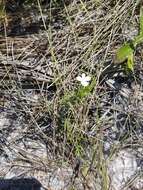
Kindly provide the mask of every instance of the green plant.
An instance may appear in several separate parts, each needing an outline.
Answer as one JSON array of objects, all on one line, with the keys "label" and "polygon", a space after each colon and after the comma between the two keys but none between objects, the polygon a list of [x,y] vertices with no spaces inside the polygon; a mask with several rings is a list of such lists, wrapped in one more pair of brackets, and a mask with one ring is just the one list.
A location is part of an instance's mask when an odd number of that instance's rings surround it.
[{"label": "green plant", "polygon": [[91,83],[87,86],[82,86],[82,85],[75,91],[69,92],[64,95],[61,101],[61,103],[66,105],[70,104],[74,104],[72,105],[82,102],[83,99],[87,97],[87,96],[91,94],[92,91],[96,84],[96,80],[97,79],[93,78]]},{"label": "green plant", "polygon": [[140,23],[139,34],[130,42],[125,42],[125,44],[124,44],[117,50],[115,58],[115,63],[124,63],[124,62],[128,64],[125,65],[125,69],[131,71],[135,70],[134,69],[134,54],[136,46],[143,42],[143,6],[140,11]]},{"label": "green plant", "polygon": [[84,154],[84,145],[87,140],[87,138],[85,134],[83,133],[80,125],[78,121],[75,121],[74,111],[72,110],[76,109],[81,106],[82,107],[87,100],[87,98],[92,92],[96,84],[96,80],[97,79],[93,78],[90,84],[86,86],[84,86],[80,85],[78,89],[74,91],[72,91],[64,95],[61,102],[60,103],[62,106],[65,111],[66,109],[66,114],[60,115],[60,118],[62,118],[62,124],[64,127],[64,131],[66,135],[66,140],[69,145],[72,146],[73,152],[75,156],[80,157]]},{"label": "green plant", "polygon": [[5,4],[3,0],[0,0],[0,20],[4,18],[5,18],[6,14],[5,9]]}]

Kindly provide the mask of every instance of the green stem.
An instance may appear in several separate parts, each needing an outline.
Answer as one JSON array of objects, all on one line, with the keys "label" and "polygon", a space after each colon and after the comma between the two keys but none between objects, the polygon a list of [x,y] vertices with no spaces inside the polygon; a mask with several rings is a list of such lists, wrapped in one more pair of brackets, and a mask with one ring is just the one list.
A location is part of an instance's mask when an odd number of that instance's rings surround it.
[{"label": "green stem", "polygon": [[134,48],[139,44],[143,42],[143,7],[141,7],[140,12],[140,24],[139,35],[134,38],[133,43]]},{"label": "green stem", "polygon": [[143,34],[139,35],[138,36],[134,38],[133,42],[134,48],[139,44],[143,42]]}]

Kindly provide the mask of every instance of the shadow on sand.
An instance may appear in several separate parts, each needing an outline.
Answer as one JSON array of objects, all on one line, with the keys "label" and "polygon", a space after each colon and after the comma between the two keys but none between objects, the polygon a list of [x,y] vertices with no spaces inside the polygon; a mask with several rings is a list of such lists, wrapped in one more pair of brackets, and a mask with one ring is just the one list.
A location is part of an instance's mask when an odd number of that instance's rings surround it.
[{"label": "shadow on sand", "polygon": [[0,179],[0,190],[39,190],[43,189],[41,183],[37,180],[34,178],[20,178],[22,179],[18,178],[20,179]]}]

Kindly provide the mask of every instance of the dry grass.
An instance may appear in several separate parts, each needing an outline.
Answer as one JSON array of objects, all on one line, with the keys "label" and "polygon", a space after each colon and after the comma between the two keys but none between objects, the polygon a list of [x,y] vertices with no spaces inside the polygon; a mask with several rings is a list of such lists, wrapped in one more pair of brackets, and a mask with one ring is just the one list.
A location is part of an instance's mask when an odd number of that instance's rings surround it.
[{"label": "dry grass", "polygon": [[[14,25],[13,21],[15,17],[13,13],[7,13],[8,22],[1,26],[3,33],[0,37],[0,79],[1,109],[8,110],[14,114],[17,119],[16,129],[11,123],[12,129],[7,128],[7,134],[11,130],[18,133],[15,139],[10,143],[4,130],[1,130],[1,134],[5,135],[5,141],[10,149],[12,143],[17,145],[13,150],[19,150],[18,142],[22,140],[28,143],[27,139],[38,140],[46,145],[47,149],[47,158],[31,160],[29,153],[22,152],[28,162],[35,162],[40,167],[47,168],[59,165],[70,165],[74,170],[73,177],[71,181],[71,189],[76,189],[74,177],[78,176],[83,183],[84,189],[109,189],[110,184],[107,172],[107,167],[108,159],[122,148],[130,147],[133,150],[138,147],[142,147],[143,143],[142,136],[139,136],[142,130],[142,67],[142,51],[140,47],[137,48],[136,55],[135,75],[125,76],[120,65],[114,65],[114,55],[118,47],[125,41],[132,38],[132,35],[137,32],[139,13],[139,9],[141,1],[128,0],[124,1],[92,0],[85,1],[81,0],[73,0],[66,2],[51,1],[45,11],[39,0],[37,0],[37,12],[34,11],[34,5],[27,19],[23,16],[19,23],[20,27],[24,31],[22,36],[18,36],[13,37]],[[77,101],[76,92],[81,88],[75,77],[82,73],[86,73],[96,80],[95,86],[88,92],[84,98]],[[26,26],[31,27],[35,22],[39,28],[37,34],[28,34]],[[107,141],[111,146],[107,153],[105,149]],[[15,153],[16,159],[21,159],[20,154]],[[1,145],[1,150],[5,152],[5,145]],[[34,101],[31,96],[37,97]],[[35,15],[33,19],[30,14]],[[35,169],[35,164],[33,164],[33,169]],[[33,95],[28,95],[29,92]]]}]

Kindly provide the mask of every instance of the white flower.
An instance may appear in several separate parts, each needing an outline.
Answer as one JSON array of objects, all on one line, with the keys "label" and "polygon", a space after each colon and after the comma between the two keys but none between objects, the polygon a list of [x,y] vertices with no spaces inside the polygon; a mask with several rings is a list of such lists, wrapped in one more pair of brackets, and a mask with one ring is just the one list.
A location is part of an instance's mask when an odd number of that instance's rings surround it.
[{"label": "white flower", "polygon": [[88,86],[91,79],[91,77],[90,76],[86,76],[85,73],[82,73],[82,75],[77,77],[76,79],[81,82],[81,85],[85,87]]}]

